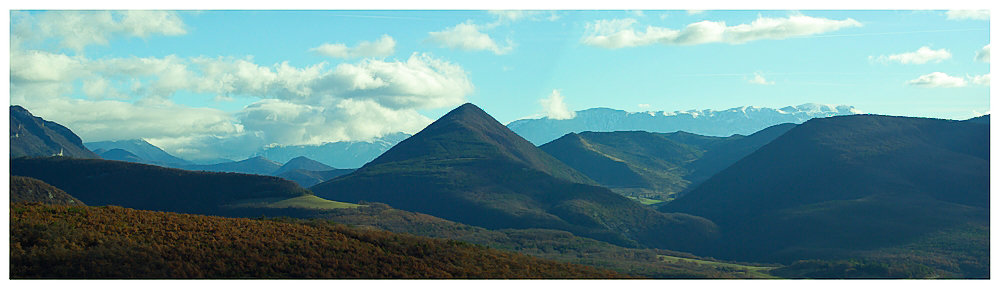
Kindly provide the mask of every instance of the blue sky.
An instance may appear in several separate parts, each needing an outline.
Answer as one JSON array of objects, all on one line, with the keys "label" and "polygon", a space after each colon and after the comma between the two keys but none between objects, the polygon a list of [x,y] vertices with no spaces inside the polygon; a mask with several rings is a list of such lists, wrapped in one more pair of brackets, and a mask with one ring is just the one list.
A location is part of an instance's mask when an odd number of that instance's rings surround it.
[{"label": "blue sky", "polygon": [[852,105],[866,113],[959,119],[968,118],[989,112],[990,37],[988,11],[792,10],[668,10],[384,11],[206,11],[11,11],[10,31],[11,104],[24,106],[38,116],[64,124],[88,141],[144,138],[178,156],[190,158],[226,157],[239,158],[266,144],[317,144],[330,141],[362,140],[397,131],[414,133],[459,104],[473,102],[504,123],[523,118],[571,118],[571,111],[603,106],[630,111],[681,111],[695,109],[724,109],[750,105],[777,108],[811,102],[835,105]]}]

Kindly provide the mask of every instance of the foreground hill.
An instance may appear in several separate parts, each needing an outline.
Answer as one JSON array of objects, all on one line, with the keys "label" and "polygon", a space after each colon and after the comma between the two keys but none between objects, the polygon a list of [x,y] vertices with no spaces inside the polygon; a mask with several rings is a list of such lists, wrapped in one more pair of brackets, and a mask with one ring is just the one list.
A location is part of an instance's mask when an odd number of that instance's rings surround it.
[{"label": "foreground hill", "polygon": [[811,120],[789,131],[713,177],[683,197],[661,207],[664,212],[682,212],[707,218],[719,225],[722,239],[715,249],[695,252],[730,259],[767,262],[788,262],[792,260],[867,257],[912,259],[917,258],[941,266],[959,267],[970,276],[978,276],[989,264],[989,126],[978,123],[933,119],[864,115],[856,115]]},{"label": "foreground hill", "polygon": [[691,188],[777,137],[795,125],[783,124],[768,128],[749,136],[736,135],[728,137],[701,136],[684,132],[664,133],[653,133],[641,131],[597,132],[570,133],[539,148],[614,191],[629,196],[669,200]]},{"label": "foreground hill", "polygon": [[735,134],[749,135],[768,127],[783,123],[801,123],[812,118],[861,113],[853,107],[844,105],[834,106],[811,103],[799,105],[776,109],[752,106],[747,106],[718,111],[710,109],[668,112],[664,111],[648,112],[630,112],[605,108],[595,108],[576,112],[575,118],[559,120],[546,118],[538,119],[523,119],[512,122],[507,125],[510,129],[536,145],[542,145],[571,132],[576,133],[587,131],[600,132],[623,131],[643,131],[665,133],[683,131],[700,135],[727,137]]},{"label": "foreground hill", "polygon": [[370,230],[354,229],[321,221],[304,224],[143,211],[117,207],[75,207],[35,204],[11,204],[10,279],[57,278],[317,278],[620,278],[625,276],[609,271],[571,264],[549,261],[514,253],[504,252],[455,241],[441,240]]},{"label": "foreground hill", "polygon": [[57,123],[33,116],[29,111],[20,106],[12,105],[10,109],[10,158],[25,156],[52,156],[57,155],[81,158],[100,158],[97,154],[84,147],[82,140],[68,128]]},{"label": "foreground hill", "polygon": [[626,246],[647,246],[684,251],[682,246],[692,246],[714,235],[714,225],[703,219],[682,214],[660,214],[602,187],[585,184],[593,181],[535,147],[509,130],[479,108],[469,103],[457,108],[355,172],[309,188],[318,196],[328,199],[347,202],[371,201],[385,203],[400,209],[428,214],[454,221],[490,229],[511,228],[543,228],[569,231],[577,235]]},{"label": "foreground hill", "polygon": [[292,182],[277,177],[232,173],[198,172],[127,162],[93,159],[75,159],[63,157],[23,157],[10,160],[10,175],[15,176],[24,176],[39,179],[63,190],[91,206],[114,205],[137,209],[204,214],[218,214],[223,206],[249,199],[284,199],[310,195],[310,192]]},{"label": "foreground hill", "polygon": [[35,202],[47,204],[71,205],[82,206],[86,206],[83,202],[60,189],[52,186],[42,181],[33,178],[16,176],[10,176],[10,186],[9,190],[10,196],[10,203],[27,202]]},{"label": "foreground hill", "polygon": [[[135,139],[133,140],[109,141],[92,142],[84,143],[86,147],[95,152],[102,149],[106,151],[111,151],[115,149],[119,149],[127,151],[142,160],[141,163],[153,164],[170,167],[177,167],[185,165],[191,165],[192,163],[183,159],[174,156],[142,139]],[[130,161],[132,160],[114,159],[117,160]]]}]

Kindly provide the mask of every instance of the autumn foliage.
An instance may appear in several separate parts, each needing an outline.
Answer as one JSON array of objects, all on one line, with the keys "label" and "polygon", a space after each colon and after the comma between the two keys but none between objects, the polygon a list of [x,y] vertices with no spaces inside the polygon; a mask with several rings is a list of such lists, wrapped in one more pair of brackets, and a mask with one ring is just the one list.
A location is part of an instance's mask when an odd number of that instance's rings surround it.
[{"label": "autumn foliage", "polygon": [[617,273],[584,266],[543,260],[529,256],[501,251],[457,241],[434,239],[367,229],[351,228],[325,221],[258,220],[144,211],[111,206],[103,207],[76,207],[35,203],[10,205],[10,279],[33,278],[623,278]]}]

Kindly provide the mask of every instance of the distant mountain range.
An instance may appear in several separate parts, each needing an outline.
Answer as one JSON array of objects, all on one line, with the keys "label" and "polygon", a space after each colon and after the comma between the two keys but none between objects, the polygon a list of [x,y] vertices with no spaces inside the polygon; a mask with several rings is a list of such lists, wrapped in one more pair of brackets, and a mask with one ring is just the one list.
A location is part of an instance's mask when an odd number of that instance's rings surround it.
[{"label": "distant mountain range", "polygon": [[795,124],[783,124],[770,127],[748,136],[738,135],[727,137],[702,136],[685,132],[663,133],[653,133],[642,131],[594,132],[570,133],[539,148],[605,186],[623,195],[664,200],[669,200],[683,193],[744,157],[792,128]]},{"label": "distant mountain range", "polygon": [[576,112],[576,118],[560,120],[546,118],[517,120],[508,124],[508,128],[536,145],[542,145],[570,133],[578,133],[586,131],[600,132],[623,131],[641,131],[667,133],[681,131],[708,136],[730,136],[736,134],[749,135],[768,127],[783,123],[791,123],[798,124],[813,118],[856,114],[861,112],[850,105],[834,106],[810,103],[776,109],[752,106],[747,106],[718,111],[711,109],[668,112],[663,111],[647,112],[630,112],[606,108],[593,108]]},{"label": "distant mountain range", "polygon": [[100,158],[97,154],[84,147],[82,140],[68,128],[57,123],[33,116],[29,111],[20,106],[12,105],[10,109],[10,158],[25,156],[67,156],[81,158]]},{"label": "distant mountain range", "polygon": [[329,166],[337,168],[358,168],[374,159],[401,141],[409,137],[409,134],[401,133],[393,133],[368,141],[331,142],[320,145],[294,145],[265,147],[251,156],[262,156],[281,163],[285,163],[296,157],[304,156]]},{"label": "distant mountain range", "polygon": [[[189,161],[176,157],[142,139],[135,139],[131,140],[111,141],[89,142],[84,144],[87,148],[99,154],[116,149],[124,150],[134,155],[143,161],[141,163],[153,164],[170,167],[176,167],[194,164]],[[112,155],[110,159],[126,161],[131,161],[121,158],[116,158]],[[97,151],[104,150],[101,152]]]},{"label": "distant mountain range", "polygon": [[455,109],[353,173],[310,187],[316,195],[327,199],[348,202],[372,201],[385,203],[400,209],[429,214],[449,220],[491,229],[506,228],[538,228],[563,230],[582,236],[630,247],[646,246],[672,249],[702,243],[714,236],[714,225],[701,218],[683,214],[661,214],[602,187],[592,185],[594,181],[559,161],[512,132],[475,105],[465,104]]},{"label": "distant mountain range", "polygon": [[660,207],[661,211],[686,213],[707,218],[718,224],[722,238],[713,250],[695,250],[694,254],[705,254],[720,258],[766,262],[790,262],[794,260],[817,259],[877,258],[881,260],[911,260],[916,256],[935,256],[924,263],[939,266],[961,266],[968,276],[988,276],[990,195],[989,125],[965,121],[869,115],[854,115],[810,120],[790,130],[712,177],[686,195]]}]

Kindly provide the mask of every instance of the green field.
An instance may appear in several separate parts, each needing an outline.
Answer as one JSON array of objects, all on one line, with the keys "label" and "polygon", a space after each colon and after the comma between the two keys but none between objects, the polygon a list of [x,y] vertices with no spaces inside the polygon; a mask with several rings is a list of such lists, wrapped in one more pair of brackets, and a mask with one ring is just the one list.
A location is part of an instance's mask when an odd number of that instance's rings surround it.
[{"label": "green field", "polygon": [[640,203],[644,205],[652,205],[664,202],[664,200],[654,199],[643,198],[639,197],[627,196],[627,197]]},{"label": "green field", "polygon": [[269,208],[280,208],[299,207],[319,209],[357,208],[363,205],[328,200],[312,195],[306,195],[292,198],[264,198],[243,200],[237,203],[231,204],[234,206],[257,206]]},{"label": "green field", "polygon": [[658,259],[665,262],[671,263],[683,261],[684,262],[692,262],[701,265],[713,266],[713,267],[721,269],[729,269],[739,271],[744,271],[756,278],[778,278],[768,273],[769,270],[779,268],[777,267],[767,267],[751,266],[728,263],[711,261],[702,260],[687,258],[662,255],[657,255]]}]

